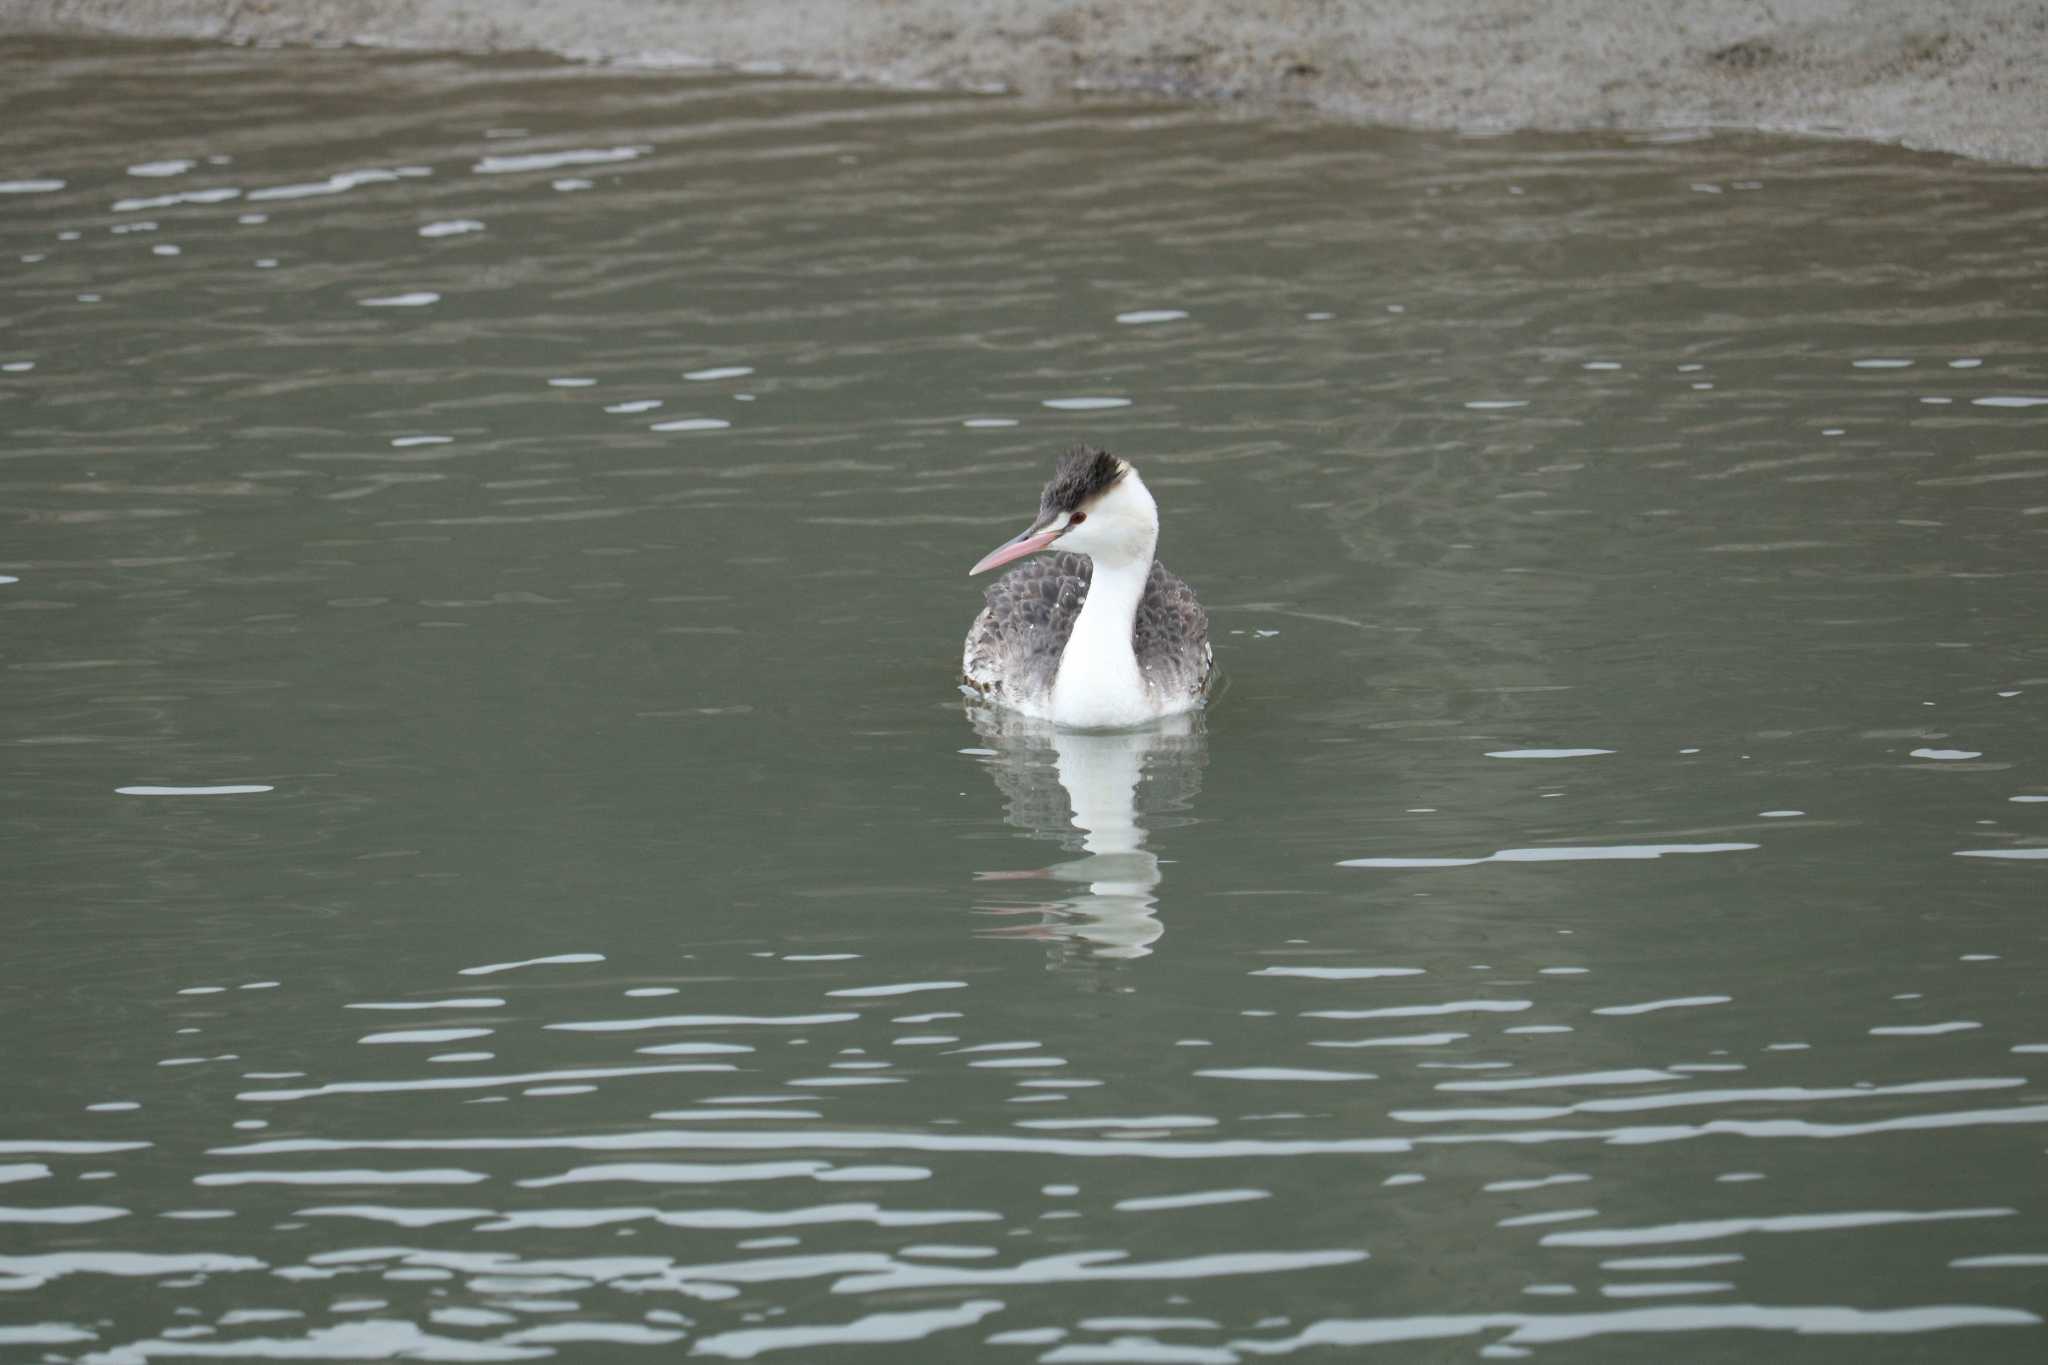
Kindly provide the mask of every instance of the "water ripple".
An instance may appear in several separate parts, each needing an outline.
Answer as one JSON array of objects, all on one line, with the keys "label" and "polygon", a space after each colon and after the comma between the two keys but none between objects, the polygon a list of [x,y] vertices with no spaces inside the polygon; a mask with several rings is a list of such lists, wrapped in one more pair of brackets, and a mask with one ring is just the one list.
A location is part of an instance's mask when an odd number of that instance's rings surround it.
[{"label": "water ripple", "polygon": [[[2012,287],[2048,269],[2048,207],[2024,175],[1830,141],[1529,135],[1487,139],[1271,123],[1164,103],[887,92],[777,76],[346,50],[162,49],[51,38],[2,49],[11,337],[3,354],[8,828],[0,999],[18,1003],[0,1167],[18,1313],[0,1342],[66,1358],[901,1356],[1219,1360],[1411,1340],[1497,1356],[1582,1339],[1710,1354],[1715,1332],[1923,1338],[1954,1355],[2039,1342],[2039,915],[2040,497],[2038,325]],[[1201,593],[1224,683],[1206,719],[1143,737],[1046,735],[960,715],[947,659],[981,598],[959,568],[1033,510],[1052,452],[1084,441],[1133,457],[1161,504],[1164,561]]]}]

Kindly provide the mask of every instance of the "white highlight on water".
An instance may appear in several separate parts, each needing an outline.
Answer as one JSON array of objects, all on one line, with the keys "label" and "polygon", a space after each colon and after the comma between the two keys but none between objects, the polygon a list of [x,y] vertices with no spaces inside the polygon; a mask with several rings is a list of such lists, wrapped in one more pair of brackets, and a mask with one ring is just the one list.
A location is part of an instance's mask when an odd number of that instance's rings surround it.
[{"label": "white highlight on water", "polygon": [[650,149],[641,145],[606,149],[577,149],[548,153],[537,153],[485,157],[470,168],[476,174],[499,174],[553,169],[574,165],[615,163],[635,159],[646,154]]},{"label": "white highlight on water", "polygon": [[860,1017],[851,1011],[830,1013],[778,1016],[760,1016],[717,1014],[687,1014],[624,1019],[565,1022],[545,1025],[549,1030],[584,1032],[617,1032],[661,1028],[698,1026],[709,1027],[744,1026],[803,1026],[854,1021]]},{"label": "white highlight on water", "polygon": [[1378,1079],[1374,1073],[1367,1073],[1301,1068],[1271,1067],[1232,1068],[1199,1070],[1193,1074],[1201,1077],[1255,1081],[1343,1082]]},{"label": "white highlight on water", "polygon": [[1711,995],[1664,999],[1628,1005],[1602,1007],[1592,1010],[1594,1014],[1616,1016],[1642,1014],[1666,1009],[1695,1007],[1730,1003],[1733,998],[1725,995]]},{"label": "white highlight on water", "polygon": [[1520,863],[1625,860],[1653,860],[1666,855],[1750,851],[1762,847],[1755,843],[1732,842],[1727,843],[1567,846],[1505,849],[1483,857],[1451,858],[1378,857],[1342,860],[1335,865],[1345,867],[1380,868],[1433,868],[1470,866],[1492,862]]},{"label": "white highlight on water", "polygon": [[1304,1012],[1301,1017],[1338,1020],[1356,1020],[1429,1016],[1471,1012],[1519,1012],[1530,1008],[1533,1002],[1522,999],[1481,999],[1455,1001],[1438,1004],[1391,1006],[1360,1010],[1320,1010]]},{"label": "white highlight on water", "polygon": [[606,961],[605,955],[594,953],[569,953],[521,960],[475,966],[461,969],[459,974],[469,976],[488,975],[525,967],[546,965],[585,964]]},{"label": "white highlight on water", "polygon": [[1880,1211],[1732,1218],[1668,1224],[1636,1228],[1601,1229],[1553,1233],[1541,1239],[1544,1246],[1610,1247],[1707,1240],[1758,1232],[1772,1233],[1817,1231],[1928,1222],[2013,1216],[2015,1210],[2008,1208],[1971,1208],[1929,1211]]},{"label": "white highlight on water", "polygon": [[246,197],[250,202],[288,200],[342,193],[362,185],[389,182],[401,179],[432,176],[431,168],[405,165],[391,170],[374,168],[338,173],[322,181],[269,187],[250,191]]},{"label": "white highlight on water", "polygon": [[357,1041],[362,1044],[374,1045],[389,1044],[434,1044],[464,1040],[491,1035],[495,1030],[481,1027],[463,1028],[449,1028],[400,1030],[382,1032],[365,1035]]},{"label": "white highlight on water", "polygon": [[1599,748],[1530,748],[1486,752],[1486,756],[1492,758],[1517,759],[1556,759],[1608,755],[1617,752],[1611,749]]},{"label": "white highlight on water", "polygon": [[1271,1197],[1271,1192],[1262,1189],[1242,1188],[1238,1189],[1221,1189],[1172,1195],[1136,1197],[1116,1201],[1112,1206],[1116,1211],[1131,1212],[1159,1211],[1261,1200]]},{"label": "white highlight on water", "polygon": [[886,997],[928,991],[966,988],[967,982],[946,980],[905,983],[840,989],[827,992],[830,996],[852,998]]},{"label": "white highlight on water", "polygon": [[1388,967],[1366,966],[1353,967],[1319,966],[1271,966],[1248,973],[1254,976],[1299,977],[1322,980],[1344,980],[1407,976],[1425,974],[1426,969],[1406,967]]},{"label": "white highlight on water", "polygon": [[765,1352],[810,1347],[825,1347],[921,1341],[941,1331],[968,1327],[1003,1309],[1003,1301],[993,1299],[971,1299],[950,1307],[872,1313],[848,1323],[809,1326],[787,1325],[733,1329],[698,1338],[690,1354],[749,1360]]},{"label": "white highlight on water", "polygon": [[175,206],[183,204],[207,204],[230,201],[241,196],[242,190],[224,187],[213,189],[181,192],[156,196],[124,198],[115,201],[111,207],[114,212],[127,212]]},{"label": "white highlight on water", "polygon": [[504,998],[484,996],[465,996],[443,999],[416,1001],[400,1001],[354,1002],[345,1004],[343,1008],[386,1011],[393,1010],[422,1010],[460,1008],[502,1008],[506,1003]]}]

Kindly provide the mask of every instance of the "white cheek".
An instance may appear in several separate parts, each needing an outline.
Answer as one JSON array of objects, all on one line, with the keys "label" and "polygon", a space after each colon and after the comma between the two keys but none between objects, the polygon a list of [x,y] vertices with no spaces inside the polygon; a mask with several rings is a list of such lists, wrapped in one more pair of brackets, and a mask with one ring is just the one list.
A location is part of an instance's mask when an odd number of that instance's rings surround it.
[{"label": "white cheek", "polygon": [[1092,556],[1122,559],[1133,553],[1139,541],[1138,528],[1127,521],[1113,516],[1093,516],[1082,525],[1071,529],[1060,540],[1059,547]]}]

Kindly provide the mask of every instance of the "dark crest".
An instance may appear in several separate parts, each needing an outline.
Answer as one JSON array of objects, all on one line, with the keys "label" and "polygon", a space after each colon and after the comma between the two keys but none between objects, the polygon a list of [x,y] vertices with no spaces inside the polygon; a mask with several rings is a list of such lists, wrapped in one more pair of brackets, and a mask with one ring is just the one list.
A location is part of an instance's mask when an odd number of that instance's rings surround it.
[{"label": "dark crest", "polygon": [[1072,513],[1116,482],[1129,468],[1123,461],[1103,450],[1085,446],[1076,446],[1064,453],[1059,459],[1053,479],[1046,486],[1041,495],[1041,514]]}]

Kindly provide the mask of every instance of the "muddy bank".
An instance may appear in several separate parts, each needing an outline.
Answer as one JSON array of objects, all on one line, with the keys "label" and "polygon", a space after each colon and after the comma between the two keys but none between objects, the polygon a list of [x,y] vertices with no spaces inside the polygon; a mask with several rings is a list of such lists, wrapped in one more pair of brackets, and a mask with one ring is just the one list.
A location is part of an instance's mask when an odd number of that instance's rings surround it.
[{"label": "muddy bank", "polygon": [[1075,89],[1138,91],[1317,111],[1360,122],[1439,128],[1648,129],[1713,126],[1839,135],[2032,165],[2048,165],[2048,4],[2033,0],[1701,0],[1686,5],[1564,0],[1533,7],[1520,0],[1206,0],[896,0],[892,4],[832,0],[495,0],[485,7],[468,0],[17,0],[0,10],[0,31],[172,36],[241,42],[354,43],[479,51],[540,50],[583,59],[750,65],[893,84],[1002,87],[1040,95]]}]

